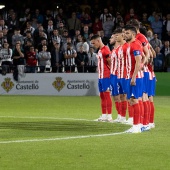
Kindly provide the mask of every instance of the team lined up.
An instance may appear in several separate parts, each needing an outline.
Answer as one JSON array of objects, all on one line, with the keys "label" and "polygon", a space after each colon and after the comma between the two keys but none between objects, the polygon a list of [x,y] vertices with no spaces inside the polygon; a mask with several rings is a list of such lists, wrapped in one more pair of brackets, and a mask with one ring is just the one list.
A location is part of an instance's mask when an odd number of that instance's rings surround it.
[{"label": "team lined up", "polygon": [[[155,94],[155,90],[156,80],[153,68],[153,58],[155,57],[155,53],[153,49],[149,43],[147,39],[139,30],[140,25],[138,20],[133,19],[123,28],[117,28],[113,33],[110,39],[110,44],[113,44],[114,48],[111,52],[108,47],[104,45],[100,37],[96,35],[91,38],[91,43],[95,48],[99,48],[98,55],[98,63],[99,85],[99,89],[101,101],[101,107],[102,113],[101,117],[96,120],[100,121],[117,122],[133,125],[126,133],[139,133],[143,131],[149,130],[155,127],[154,120],[154,108],[153,97]],[[117,117],[114,121],[112,118],[112,104],[113,104],[111,95],[114,101],[117,113]],[[126,120],[126,113],[128,109],[128,120]]]}]

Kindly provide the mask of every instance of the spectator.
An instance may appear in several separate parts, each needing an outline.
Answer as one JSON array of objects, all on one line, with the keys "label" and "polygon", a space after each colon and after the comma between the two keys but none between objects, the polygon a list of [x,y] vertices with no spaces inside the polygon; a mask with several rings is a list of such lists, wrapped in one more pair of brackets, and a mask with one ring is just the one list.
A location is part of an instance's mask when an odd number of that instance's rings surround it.
[{"label": "spectator", "polygon": [[13,12],[11,15],[11,16],[7,21],[7,25],[11,35],[12,33],[13,35],[14,30],[17,28],[19,28],[19,22],[17,18],[16,13]]},{"label": "spectator", "polygon": [[63,58],[63,52],[62,52],[60,47],[60,43],[59,41],[55,41],[53,44],[53,48],[51,54],[51,60],[52,72],[56,73],[57,72],[61,73],[62,71],[63,64],[62,63],[64,59]]},{"label": "spectator", "polygon": [[[59,35],[63,36],[65,31],[66,31],[66,29],[68,34],[68,31],[65,26],[63,22],[60,22],[59,25],[58,29],[59,33]],[[67,35],[67,36],[68,36],[69,35]]]},{"label": "spectator", "polygon": [[76,44],[76,49],[78,53],[81,46],[83,46],[83,48],[84,52],[88,53],[89,51],[89,44],[87,43],[85,38],[81,35],[79,35],[78,38],[78,40]]},{"label": "spectator", "polygon": [[111,19],[111,15],[109,15],[106,17],[106,20],[103,24],[103,29],[105,37],[107,37],[109,39],[111,37],[114,27],[115,26],[113,21]]},{"label": "spectator", "polygon": [[170,72],[170,43],[167,39],[166,41],[165,39],[164,44],[161,49],[160,51],[164,56],[164,61],[165,59],[164,66],[164,71],[166,71]]},{"label": "spectator", "polygon": [[81,35],[81,31],[79,30],[75,30],[75,35],[72,40],[74,45],[76,46],[76,44],[78,41],[78,36]]},{"label": "spectator", "polygon": [[[37,50],[38,48],[38,52],[42,51],[43,46],[46,46],[47,48],[47,50],[49,50],[48,43],[47,39],[44,37],[40,37],[40,42],[36,48]],[[40,31],[40,33],[41,33],[41,32]]]},{"label": "spectator", "polygon": [[25,65],[26,63],[24,53],[24,51],[21,45],[21,43],[17,42],[14,46],[12,57],[13,61],[13,65],[15,66],[20,65]]},{"label": "spectator", "polygon": [[155,21],[154,21],[151,23],[151,27],[154,33],[157,34],[158,37],[161,41],[162,37],[162,32],[163,24],[161,20],[160,21],[160,17],[157,13],[155,16]]},{"label": "spectator", "polygon": [[12,46],[12,38],[8,33],[8,28],[5,28],[2,30],[4,39],[6,39],[9,44],[10,49]]},{"label": "spectator", "polygon": [[125,20],[124,18],[125,23],[129,23],[127,22],[130,21],[132,19],[138,19],[137,13],[136,15],[134,9],[135,8],[130,8],[129,13],[128,12],[125,16]]},{"label": "spectator", "polygon": [[77,53],[75,49],[74,51],[72,44],[71,43],[67,43],[67,48],[64,52],[64,63],[65,69],[64,69],[66,73],[75,72],[75,58],[77,57]]},{"label": "spectator", "polygon": [[0,51],[0,62],[2,67],[2,71],[4,66],[4,69],[5,73],[9,73],[11,72],[13,63],[12,62],[12,50],[13,49],[9,48],[9,44],[6,42],[4,42],[4,43],[1,50]]},{"label": "spectator", "polygon": [[30,21],[27,21],[26,23],[26,27],[23,33],[24,37],[25,36],[27,31],[30,31],[31,33],[31,35],[33,35],[35,30],[36,29],[32,26]]},{"label": "spectator", "polygon": [[51,35],[50,40],[49,42],[52,43],[53,46],[56,42],[59,42],[61,45],[62,40],[62,36],[58,34],[60,33],[59,32],[57,28],[54,28],[53,30],[53,34]]},{"label": "spectator", "polygon": [[[52,11],[50,9],[46,9],[44,17],[43,26],[46,28],[47,28],[49,20],[51,20],[55,26],[54,22],[55,24],[54,20],[54,16],[53,18]],[[48,29],[46,29],[46,30],[47,30]]]},{"label": "spectator", "polygon": [[146,36],[149,42],[154,38],[152,30],[148,30],[147,32],[147,36]]},{"label": "spectator", "polygon": [[155,19],[156,11],[153,11],[151,15],[148,17],[148,22],[149,20],[150,24],[154,21],[155,21]]},{"label": "spectator", "polygon": [[51,60],[50,62],[51,58],[51,54],[48,50],[47,52],[47,45],[42,45],[42,49],[39,53],[38,56],[38,60],[40,68],[40,73],[44,73],[45,71],[49,71],[49,70],[51,66]]},{"label": "spectator", "polygon": [[156,56],[154,59],[154,70],[157,71],[163,71],[164,67],[164,56],[160,51],[160,47],[156,46],[158,47],[155,48]]},{"label": "spectator", "polygon": [[33,14],[33,18],[34,17],[38,20],[36,21],[40,23],[43,24],[44,20],[44,18],[42,14],[41,14],[39,9],[35,9],[35,13]]},{"label": "spectator", "polygon": [[28,39],[24,44],[23,48],[24,50],[24,55],[25,55],[30,51],[30,47],[34,45],[32,41]]},{"label": "spectator", "polygon": [[64,20],[59,16],[61,15],[56,15],[55,20],[55,25],[58,29],[60,27],[60,23],[63,23],[63,26],[66,24]]},{"label": "spectator", "polygon": [[4,31],[0,31],[0,48],[2,48],[2,45],[5,43],[3,42],[7,42],[7,39],[4,37],[3,32]]},{"label": "spectator", "polygon": [[37,71],[36,67],[38,63],[37,64],[37,59],[38,55],[36,50],[35,52],[34,46],[31,46],[30,45],[29,50],[26,54],[26,58],[25,56],[26,60],[26,72],[29,73],[36,73]]},{"label": "spectator", "polygon": [[85,13],[83,19],[81,21],[81,25],[82,27],[87,26],[88,26],[88,27],[91,33],[92,31],[92,22],[91,18],[88,13]]},{"label": "spectator", "polygon": [[148,15],[145,11],[142,15],[141,24],[143,26],[148,30],[151,29],[151,25],[149,21],[148,20]]},{"label": "spectator", "polygon": [[31,31],[27,31],[26,34],[26,36],[24,38],[24,46],[28,40],[32,42],[32,44],[34,44],[34,40],[33,37],[31,33]]},{"label": "spectator", "polygon": [[107,16],[110,15],[111,17],[111,21],[112,19],[112,14],[110,13],[109,12],[108,8],[104,8],[103,11],[102,15],[101,13],[100,15],[100,19],[102,23],[103,24],[106,20]]},{"label": "spectator", "polygon": [[69,36],[67,36],[66,39],[66,41],[62,43],[61,49],[63,52],[66,51],[68,45],[66,44],[69,43],[70,43],[73,49],[75,50],[76,48],[73,42],[72,41],[71,37]]},{"label": "spectator", "polygon": [[26,8],[23,13],[22,11],[19,17],[19,26],[21,30],[22,34],[25,27],[27,22],[31,20],[31,9],[30,8]]},{"label": "spectator", "polygon": [[100,21],[99,17],[96,16],[94,21],[92,25],[92,30],[93,34],[97,34],[97,32],[102,30],[103,29],[101,19]]},{"label": "spectator", "polygon": [[4,19],[0,19],[0,31],[4,29],[4,28],[7,29],[8,29],[8,27],[5,23]]},{"label": "spectator", "polygon": [[87,41],[89,38],[89,34],[91,33],[88,26],[86,25],[82,28],[81,35],[86,38]]},{"label": "spectator", "polygon": [[88,73],[95,73],[97,69],[97,65],[98,61],[97,59],[97,55],[94,51],[94,50],[93,46],[90,46],[90,49],[88,55]]},{"label": "spectator", "polygon": [[53,33],[54,28],[53,21],[54,20],[48,20],[48,23],[45,29],[47,31],[47,35],[48,41],[49,41]]},{"label": "spectator", "polygon": [[81,28],[81,23],[80,18],[79,20],[76,16],[76,12],[72,12],[71,16],[67,21],[67,23],[69,34],[72,38],[75,34],[75,30],[78,29],[80,30]]},{"label": "spectator", "polygon": [[86,52],[85,53],[83,45],[80,45],[77,53],[76,61],[78,73],[86,73],[87,71],[88,60],[88,56]]},{"label": "spectator", "polygon": [[14,47],[17,41],[20,41],[22,46],[24,43],[24,37],[25,36],[21,35],[20,30],[19,28],[15,28],[14,35],[12,37],[12,46]]},{"label": "spectator", "polygon": [[170,33],[170,13],[168,13],[166,17],[166,20],[163,22],[162,35],[163,40],[166,40],[169,35],[167,34]]},{"label": "spectator", "polygon": [[116,12],[115,24],[115,28],[118,27],[122,27],[123,29],[124,25],[119,24],[122,23],[124,24],[124,21],[122,15],[121,16],[120,12]]},{"label": "spectator", "polygon": [[150,43],[154,50],[156,47],[159,47],[161,50],[162,46],[162,42],[158,37],[157,33],[154,33],[153,37],[154,38],[150,40]]}]

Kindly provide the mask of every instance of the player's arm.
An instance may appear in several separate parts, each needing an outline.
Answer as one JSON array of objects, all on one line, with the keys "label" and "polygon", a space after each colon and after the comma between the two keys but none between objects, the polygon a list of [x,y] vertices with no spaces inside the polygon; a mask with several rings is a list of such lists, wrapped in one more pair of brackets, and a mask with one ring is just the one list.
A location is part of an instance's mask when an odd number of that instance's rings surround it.
[{"label": "player's arm", "polygon": [[147,62],[150,57],[150,53],[148,48],[145,44],[145,46],[143,46],[143,49],[145,57],[145,62]]},{"label": "player's arm", "polygon": [[151,58],[156,58],[156,53],[152,46],[150,44],[150,50],[151,54],[153,57]]},{"label": "player's arm", "polygon": [[152,46],[150,45],[149,51],[150,53],[149,63],[152,63],[153,62],[153,58],[157,57],[156,56],[156,53]]},{"label": "player's arm", "polygon": [[141,54],[136,54],[140,52],[138,51],[139,52],[134,51],[135,61],[136,61],[135,66],[135,67],[132,77],[131,81],[131,85],[136,85],[136,77],[141,67],[141,58],[142,58]]}]

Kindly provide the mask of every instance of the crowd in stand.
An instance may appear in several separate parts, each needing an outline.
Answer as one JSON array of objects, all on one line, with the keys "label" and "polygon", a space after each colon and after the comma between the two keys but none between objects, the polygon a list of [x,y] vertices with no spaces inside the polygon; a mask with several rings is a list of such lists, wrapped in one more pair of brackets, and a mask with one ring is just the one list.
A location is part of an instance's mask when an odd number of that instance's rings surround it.
[{"label": "crowd in stand", "polygon": [[135,12],[135,8],[129,8],[127,14],[123,15],[120,10],[115,12],[114,7],[115,6],[103,7],[97,10],[97,6],[92,7],[85,2],[77,9],[73,9],[66,12],[64,7],[59,7],[55,11],[48,8],[44,11],[39,8],[34,9],[26,8],[19,12],[11,8],[5,12],[5,9],[0,17],[0,61],[1,67],[7,72],[13,72],[14,68],[19,65],[25,65],[27,73],[46,72],[67,72],[65,73],[74,72],[97,72],[97,58],[96,54],[97,50],[90,44],[90,38],[95,34],[99,34],[101,37],[104,44],[109,46],[110,50],[113,47],[108,43],[114,29],[122,27],[133,18],[135,18],[139,20],[141,24],[141,32],[146,36],[156,53],[156,57],[154,60],[154,65],[155,71],[170,71],[170,13],[163,14],[159,11],[153,10],[151,15],[144,11],[140,16]]}]

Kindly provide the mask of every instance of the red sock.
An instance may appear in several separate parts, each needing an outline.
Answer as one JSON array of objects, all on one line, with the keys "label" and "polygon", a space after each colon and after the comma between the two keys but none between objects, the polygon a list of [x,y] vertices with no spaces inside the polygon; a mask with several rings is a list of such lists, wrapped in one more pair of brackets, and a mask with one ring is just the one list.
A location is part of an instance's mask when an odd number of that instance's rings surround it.
[{"label": "red sock", "polygon": [[149,123],[154,123],[154,116],[155,110],[154,103],[152,102],[150,102],[150,106],[151,110],[150,115]]},{"label": "red sock", "polygon": [[143,101],[141,100],[139,100],[140,114],[140,123],[143,124],[144,118],[144,110]]},{"label": "red sock", "polygon": [[133,105],[132,106],[134,110],[134,118],[133,123],[134,125],[138,125],[140,122],[140,112],[139,114],[140,110],[139,103],[137,103]]},{"label": "red sock", "polygon": [[108,114],[112,114],[112,99],[110,93],[111,92],[104,92],[105,98],[107,102],[107,107],[106,105],[107,111]]},{"label": "red sock", "polygon": [[148,125],[150,120],[151,110],[150,101],[149,100],[147,101],[148,107]]},{"label": "red sock", "polygon": [[145,101],[144,103],[143,101],[144,111],[144,116],[143,125],[147,125],[149,122],[149,118],[148,105],[147,101]]},{"label": "red sock", "polygon": [[122,111],[121,116],[124,117],[126,116],[127,105],[127,101],[122,101],[121,104]]},{"label": "red sock", "polygon": [[115,102],[115,106],[118,114],[121,114],[119,113],[119,109],[120,103],[119,102]]},{"label": "red sock", "polygon": [[128,101],[128,110],[129,118],[133,118],[134,114],[133,112],[133,108]]},{"label": "red sock", "polygon": [[102,114],[106,114],[107,110],[106,106],[107,106],[106,100],[103,92],[101,92],[100,95],[101,100],[101,104]]}]

